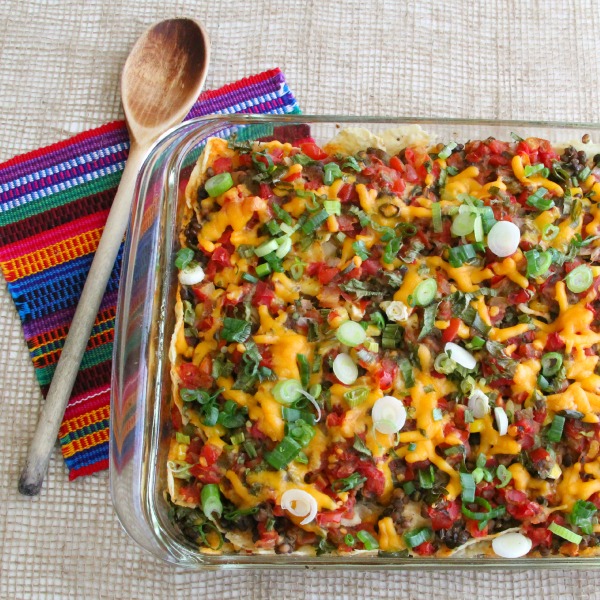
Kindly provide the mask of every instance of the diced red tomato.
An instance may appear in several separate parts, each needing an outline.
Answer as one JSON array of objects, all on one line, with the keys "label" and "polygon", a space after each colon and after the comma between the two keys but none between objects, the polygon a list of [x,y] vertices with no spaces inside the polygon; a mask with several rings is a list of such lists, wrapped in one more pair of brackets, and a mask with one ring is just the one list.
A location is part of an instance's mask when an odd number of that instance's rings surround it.
[{"label": "diced red tomato", "polygon": [[214,161],[212,166],[214,173],[217,174],[228,172],[231,172],[232,168],[232,159],[228,157],[221,157]]},{"label": "diced red tomato", "polygon": [[390,159],[389,164],[389,166],[393,169],[401,173],[405,173],[405,169],[404,165],[398,156],[394,156]]},{"label": "diced red tomato", "polygon": [[547,351],[555,351],[562,350],[566,345],[558,333],[554,332],[549,335],[546,342],[545,349]]},{"label": "diced red tomato", "polygon": [[266,549],[270,549],[274,548],[279,537],[278,533],[275,529],[267,530],[265,522],[259,522],[257,526],[258,531],[260,538],[256,543],[257,546]]},{"label": "diced red tomato", "polygon": [[508,302],[510,305],[514,305],[523,303],[527,303],[531,297],[531,293],[526,289],[522,289],[517,292],[511,292],[508,296]]},{"label": "diced red tomato", "polygon": [[344,507],[331,511],[322,512],[317,514],[316,519],[317,524],[322,527],[339,527],[340,522],[346,510],[345,506]]},{"label": "diced red tomato", "polygon": [[465,519],[466,523],[466,528],[470,535],[474,538],[479,538],[484,537],[488,535],[488,528],[487,524],[481,531],[479,528],[480,522],[476,520],[469,519]]},{"label": "diced red tomato", "polygon": [[256,285],[254,295],[251,302],[253,306],[257,307],[261,305],[265,305],[269,308],[271,308],[271,305],[275,298],[275,293],[269,283],[263,281],[259,281]]},{"label": "diced red tomato", "polygon": [[389,390],[393,384],[398,372],[398,366],[396,362],[384,357],[381,362],[381,368],[375,372],[374,376],[378,383],[380,389],[384,391]]},{"label": "diced red tomato", "polygon": [[179,488],[179,493],[182,497],[184,501],[195,504],[199,503],[200,499],[200,489],[197,483],[190,483]]},{"label": "diced red tomato", "polygon": [[216,465],[206,466],[206,467],[199,463],[200,464],[193,465],[188,471],[201,482],[205,484],[215,483],[219,483],[221,481],[222,475]]},{"label": "diced red tomato", "polygon": [[340,405],[335,405],[332,410],[327,416],[326,421],[327,427],[336,427],[341,425],[344,419],[345,413]]},{"label": "diced red tomato", "polygon": [[299,172],[295,172],[287,175],[282,178],[283,181],[290,182],[295,180],[301,177],[301,173]]},{"label": "diced red tomato", "polygon": [[345,183],[338,192],[337,196],[341,203],[345,203],[349,202],[358,198],[355,186],[349,183]]},{"label": "diced red tomato", "polygon": [[328,154],[321,149],[316,143],[308,142],[300,145],[301,151],[310,158],[314,160],[323,160],[328,157]]},{"label": "diced red tomato", "polygon": [[459,504],[457,500],[452,501],[443,501],[435,506],[427,506],[427,512],[431,520],[433,531],[450,528],[461,516],[461,512]]},{"label": "diced red tomato", "polygon": [[533,548],[540,546],[550,548],[552,541],[552,532],[545,527],[533,526],[529,524],[524,524],[523,527],[525,534],[531,539]]},{"label": "diced red tomato", "polygon": [[185,362],[180,364],[177,370],[182,383],[182,387],[189,389],[209,388],[212,384],[213,378],[209,374],[192,363]]},{"label": "diced red tomato", "polygon": [[340,271],[335,267],[328,267],[324,265],[319,268],[318,274],[318,279],[321,284],[326,285],[332,281]]},{"label": "diced red tomato", "polygon": [[208,466],[212,465],[217,461],[222,452],[221,448],[212,444],[206,443],[202,448],[200,455],[203,459],[204,458]]},{"label": "diced red tomato", "polygon": [[382,267],[380,260],[371,258],[370,258],[362,262],[361,266],[362,272],[367,275],[372,276],[377,275],[381,271]]},{"label": "diced red tomato", "polygon": [[429,556],[434,554],[436,550],[435,546],[430,542],[424,542],[414,548],[413,547],[413,551],[418,554],[424,556]]},{"label": "diced red tomato", "polygon": [[231,259],[229,253],[224,247],[220,246],[214,250],[211,256],[211,260],[223,267],[227,267],[231,266]]},{"label": "diced red tomato", "polygon": [[269,184],[265,183],[260,183],[259,186],[259,196],[264,199],[269,199],[275,196]]},{"label": "diced red tomato", "polygon": [[356,467],[356,469],[362,476],[367,478],[367,480],[364,484],[363,491],[364,495],[370,493],[378,497],[384,492],[385,486],[385,476],[374,464],[366,461],[359,461]]},{"label": "diced red tomato", "polygon": [[459,329],[462,322],[460,318],[451,318],[448,327],[442,331],[442,338],[444,342],[452,342],[456,338]]}]

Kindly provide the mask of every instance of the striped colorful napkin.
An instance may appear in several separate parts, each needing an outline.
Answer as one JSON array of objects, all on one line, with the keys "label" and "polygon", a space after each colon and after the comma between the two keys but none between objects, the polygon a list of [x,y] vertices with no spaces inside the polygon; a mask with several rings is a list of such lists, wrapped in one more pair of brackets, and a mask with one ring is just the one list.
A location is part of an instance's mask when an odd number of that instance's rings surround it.
[{"label": "striped colorful napkin", "polygon": [[[129,144],[125,122],[119,121],[83,133],[64,141],[14,158],[0,165],[0,266],[22,322],[25,337],[42,392],[46,394],[79,297],[126,161]],[[108,468],[109,413],[111,362],[116,305],[122,252],[121,248],[96,320],[65,415],[59,434],[61,448],[71,479]],[[204,91],[186,119],[209,114],[254,113],[299,113],[298,105],[279,69],[273,69],[212,91]]]}]

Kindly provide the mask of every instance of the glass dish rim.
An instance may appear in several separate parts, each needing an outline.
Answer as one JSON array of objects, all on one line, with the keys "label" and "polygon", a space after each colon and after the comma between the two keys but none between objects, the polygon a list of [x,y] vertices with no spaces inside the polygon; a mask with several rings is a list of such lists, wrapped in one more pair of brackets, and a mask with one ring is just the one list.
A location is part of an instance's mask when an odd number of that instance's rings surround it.
[{"label": "glass dish rim", "polygon": [[[290,568],[335,569],[346,568],[370,570],[414,569],[439,570],[472,569],[555,569],[567,567],[581,569],[600,566],[600,557],[561,557],[506,559],[491,557],[463,558],[392,558],[369,555],[316,557],[292,554],[286,562],[283,555],[245,555],[231,554],[218,556],[196,552],[194,562],[179,562],[175,556],[159,556],[165,561],[180,567],[201,570],[240,568]],[[403,125],[407,124],[445,126],[496,127],[565,129],[600,130],[600,123],[511,120],[391,116],[325,115],[295,113],[285,114],[236,114],[226,114],[201,116],[184,122],[168,130],[156,141],[148,152],[139,173],[135,201],[139,204],[140,184],[151,162],[166,140],[182,135],[168,161],[167,177],[178,179],[184,156],[190,147],[190,141],[203,125],[221,122],[234,125],[304,123]],[[145,485],[144,516],[155,537],[163,541],[165,534],[180,556],[193,554],[159,526],[160,522],[153,513],[153,485]],[[150,446],[147,450],[154,459],[158,453],[157,440],[158,410],[146,408],[148,415],[145,430],[146,435],[144,442]],[[122,526],[136,542],[118,510],[114,497],[113,480],[111,476],[111,496],[117,517]],[[160,202],[172,201],[173,186],[168,185],[161,193]]]}]

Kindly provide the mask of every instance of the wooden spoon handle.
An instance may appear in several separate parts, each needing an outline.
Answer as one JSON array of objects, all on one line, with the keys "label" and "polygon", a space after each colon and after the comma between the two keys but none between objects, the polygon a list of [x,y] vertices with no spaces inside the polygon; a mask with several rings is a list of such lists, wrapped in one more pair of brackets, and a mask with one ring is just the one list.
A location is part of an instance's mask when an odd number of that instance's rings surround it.
[{"label": "wooden spoon handle", "polygon": [[40,492],[60,426],[99,307],[129,221],[132,199],[138,172],[146,153],[145,149],[132,142],[130,153],[99,244],[97,249],[52,380],[45,403],[42,409],[32,441],[29,447],[26,462],[19,481],[18,489],[21,494],[29,496],[36,495]]}]

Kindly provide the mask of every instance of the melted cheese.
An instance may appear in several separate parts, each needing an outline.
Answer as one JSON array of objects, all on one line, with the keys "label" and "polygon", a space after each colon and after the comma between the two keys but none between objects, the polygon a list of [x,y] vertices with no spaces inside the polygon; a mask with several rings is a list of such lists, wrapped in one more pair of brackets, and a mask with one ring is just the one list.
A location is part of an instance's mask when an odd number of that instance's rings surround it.
[{"label": "melted cheese", "polygon": [[566,346],[565,350],[569,354],[576,348],[588,348],[600,342],[600,334],[591,330],[590,326],[595,318],[593,312],[587,309],[586,305],[594,299],[596,293],[592,290],[584,299],[573,305],[568,304],[564,280],[556,283],[556,299],[559,305],[560,312],[554,323],[548,324],[538,320],[533,320],[537,328],[536,337],[545,344],[549,333],[559,333]]},{"label": "melted cheese", "polygon": [[389,552],[396,552],[405,549],[406,545],[402,537],[397,532],[393,521],[390,517],[386,517],[379,520],[378,524],[379,534],[379,544],[381,550]]},{"label": "melted cheese", "polygon": [[523,161],[521,155],[515,155],[512,160],[511,164],[515,175],[520,182],[527,186],[544,187],[556,195],[560,197],[564,196],[564,191],[560,185],[543,177],[539,176],[525,177]]},{"label": "melted cheese", "polygon": [[[493,272],[497,275],[502,275],[507,277],[525,290],[528,286],[529,282],[527,278],[519,272],[517,263],[511,256],[498,263],[494,263],[492,266]],[[520,254],[520,262],[525,261],[523,256],[518,250],[517,254]]]},{"label": "melted cheese", "polygon": [[581,476],[582,465],[579,462],[570,467],[563,469],[562,477],[557,486],[557,493],[561,504],[565,504],[569,512],[577,500],[587,500],[595,493],[600,491],[600,478],[596,476],[592,479],[588,481],[582,481]]},{"label": "melted cheese", "polygon": [[533,478],[521,463],[514,463],[508,467],[513,479],[513,483],[516,490],[526,492],[533,489],[543,496],[549,494],[551,489],[550,484],[546,481]]},{"label": "melted cheese", "polygon": [[427,266],[441,268],[447,273],[449,278],[455,281],[459,289],[463,292],[473,292],[479,289],[479,284],[488,279],[492,278],[494,274],[489,268],[482,269],[482,268],[470,265],[464,265],[460,267],[453,267],[440,257],[434,256],[426,258]]},{"label": "melted cheese", "polygon": [[492,416],[488,414],[479,420],[483,422],[480,431],[480,442],[479,451],[487,455],[504,454],[516,455],[520,452],[521,448],[520,444],[514,440],[508,435],[500,436],[498,432],[493,426]]}]

